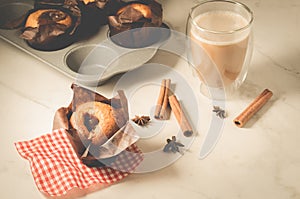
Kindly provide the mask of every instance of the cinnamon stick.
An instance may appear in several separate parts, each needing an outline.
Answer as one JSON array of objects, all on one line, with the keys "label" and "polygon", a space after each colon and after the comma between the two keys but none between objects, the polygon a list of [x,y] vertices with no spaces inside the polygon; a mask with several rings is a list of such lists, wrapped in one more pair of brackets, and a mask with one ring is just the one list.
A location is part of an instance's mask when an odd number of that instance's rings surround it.
[{"label": "cinnamon stick", "polygon": [[161,120],[167,119],[167,113],[168,101],[169,91],[171,83],[171,80],[169,79],[163,79],[161,85],[159,96],[158,98],[154,117],[157,119],[163,119]]},{"label": "cinnamon stick", "polygon": [[180,104],[175,95],[171,95],[169,98],[169,103],[174,114],[184,135],[187,137],[188,137],[192,136],[193,132],[192,128],[185,114],[184,113],[182,108]]},{"label": "cinnamon stick", "polygon": [[157,101],[155,112],[154,117],[157,119],[161,118],[160,117],[160,113],[162,106],[165,93],[165,87],[166,81],[164,78],[161,83],[160,91]]},{"label": "cinnamon stick", "polygon": [[167,109],[169,102],[168,98],[169,96],[169,92],[171,84],[171,80],[170,79],[166,79],[165,88],[164,97],[163,104],[161,109],[160,114],[161,119],[167,119]]},{"label": "cinnamon stick", "polygon": [[260,95],[256,97],[244,111],[238,116],[234,119],[234,121],[235,125],[241,128],[242,127],[250,120],[252,116],[262,108],[268,101],[272,96],[273,94],[271,90],[265,89]]}]

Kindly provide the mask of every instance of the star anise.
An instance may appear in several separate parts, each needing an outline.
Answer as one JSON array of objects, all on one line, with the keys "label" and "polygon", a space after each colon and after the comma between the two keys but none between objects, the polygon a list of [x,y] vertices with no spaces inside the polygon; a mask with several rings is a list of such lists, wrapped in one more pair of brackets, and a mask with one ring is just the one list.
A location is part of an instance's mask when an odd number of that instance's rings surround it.
[{"label": "star anise", "polygon": [[179,149],[179,147],[183,147],[185,146],[181,143],[176,141],[176,136],[172,136],[172,139],[167,139],[167,143],[164,148],[163,151],[166,152],[171,152],[175,153],[177,152],[181,153]]},{"label": "star anise", "polygon": [[214,110],[213,108],[213,112],[214,112],[217,114],[215,115],[222,119],[226,118],[226,114],[225,110],[221,109],[219,106],[213,106]]},{"label": "star anise", "polygon": [[143,116],[145,115],[141,116],[137,116],[136,114],[135,118],[132,119],[132,121],[141,126],[143,126],[147,125],[150,121],[150,117],[148,116]]}]

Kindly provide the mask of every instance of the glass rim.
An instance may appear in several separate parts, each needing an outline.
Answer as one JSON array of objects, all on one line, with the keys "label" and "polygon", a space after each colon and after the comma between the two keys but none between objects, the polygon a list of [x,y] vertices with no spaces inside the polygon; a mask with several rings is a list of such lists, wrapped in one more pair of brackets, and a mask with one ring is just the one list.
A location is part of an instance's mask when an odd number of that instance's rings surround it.
[{"label": "glass rim", "polygon": [[[240,2],[229,0],[206,0],[192,7],[189,13],[189,18],[191,19],[191,23],[198,29],[202,31],[214,34],[231,34],[245,30],[249,28],[252,24],[254,18],[253,13],[249,7],[244,4]],[[240,28],[228,31],[222,31],[210,30],[206,28],[204,28],[200,26],[194,21],[194,17],[192,17],[192,14],[195,9],[200,6],[208,3],[228,3],[236,5],[246,10],[250,15],[250,19],[246,25]]]}]

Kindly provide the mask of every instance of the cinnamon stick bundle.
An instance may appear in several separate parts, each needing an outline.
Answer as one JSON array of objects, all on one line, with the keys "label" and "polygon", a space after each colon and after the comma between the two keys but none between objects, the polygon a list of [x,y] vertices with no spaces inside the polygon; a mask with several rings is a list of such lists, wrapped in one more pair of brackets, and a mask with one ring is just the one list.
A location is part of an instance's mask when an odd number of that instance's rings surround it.
[{"label": "cinnamon stick bundle", "polygon": [[154,116],[156,119],[160,119],[163,120],[167,119],[168,115],[167,114],[168,101],[169,93],[170,89],[171,81],[170,79],[163,79],[161,83],[161,86],[159,96],[158,98],[156,107]]},{"label": "cinnamon stick bundle", "polygon": [[186,116],[185,115],[181,106],[175,95],[171,95],[168,99],[169,99],[169,103],[174,114],[184,135],[184,136],[188,137],[192,136],[193,132],[192,128]]},{"label": "cinnamon stick bundle", "polygon": [[251,119],[251,117],[263,107],[272,96],[273,94],[271,90],[265,89],[260,95],[256,97],[246,109],[238,116],[234,119],[235,126],[242,127]]}]

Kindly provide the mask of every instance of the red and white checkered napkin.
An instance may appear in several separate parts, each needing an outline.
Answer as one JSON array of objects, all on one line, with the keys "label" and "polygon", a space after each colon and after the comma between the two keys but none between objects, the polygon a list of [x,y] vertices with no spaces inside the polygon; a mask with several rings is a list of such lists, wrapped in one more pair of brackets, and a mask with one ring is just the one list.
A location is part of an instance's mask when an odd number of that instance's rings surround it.
[{"label": "red and white checkered napkin", "polygon": [[111,184],[119,181],[125,177],[130,173],[140,164],[143,159],[142,152],[134,145],[127,148],[127,150],[121,153],[112,164],[111,167],[95,168],[89,168],[81,162],[73,148],[68,138],[65,130],[61,129],[28,141],[18,142],[15,145],[20,155],[25,159],[29,160],[32,173],[36,184],[39,190],[51,196],[58,196],[66,194],[71,189],[76,187],[82,189],[88,188],[89,186],[97,183],[106,184]]}]

